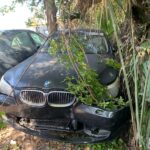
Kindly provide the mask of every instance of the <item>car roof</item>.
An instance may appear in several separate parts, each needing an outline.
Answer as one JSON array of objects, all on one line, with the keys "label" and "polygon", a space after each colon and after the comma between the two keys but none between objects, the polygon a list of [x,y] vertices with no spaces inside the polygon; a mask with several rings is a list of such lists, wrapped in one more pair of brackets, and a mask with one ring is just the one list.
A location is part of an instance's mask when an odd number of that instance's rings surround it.
[{"label": "car roof", "polygon": [[27,29],[7,29],[5,30],[0,30],[0,32],[13,32],[16,31],[14,32],[26,31],[30,31],[35,32],[35,31]]},{"label": "car roof", "polygon": [[27,32],[36,32],[31,30],[25,29],[11,29],[13,30],[7,29],[9,30],[0,30],[0,35],[6,33],[11,33],[9,32],[14,33],[12,32],[17,33],[24,31]]},{"label": "car roof", "polygon": [[31,30],[27,29],[9,29],[5,30],[0,30],[0,36],[7,36],[14,35],[21,32],[25,31],[26,32],[30,32],[31,33],[32,32],[37,34],[41,36],[46,39],[46,36],[41,33]]},{"label": "car roof", "polygon": [[100,31],[102,30],[96,29],[72,29],[74,30],[70,29],[67,29],[63,30],[58,30],[49,35],[50,38],[53,34],[56,35],[62,34],[77,33],[82,33],[80,34],[84,33],[82,34],[93,35],[97,35],[104,36],[105,35],[104,32]]},{"label": "car roof", "polygon": [[103,35],[104,34],[101,30],[97,29],[75,29],[71,31],[73,32],[86,33],[92,33],[99,34]]}]

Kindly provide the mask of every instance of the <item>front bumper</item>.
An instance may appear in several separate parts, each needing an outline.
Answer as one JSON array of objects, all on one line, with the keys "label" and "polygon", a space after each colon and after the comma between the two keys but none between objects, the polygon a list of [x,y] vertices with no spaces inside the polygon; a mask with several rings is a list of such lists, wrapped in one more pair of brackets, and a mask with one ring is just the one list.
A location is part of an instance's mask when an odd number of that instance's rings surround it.
[{"label": "front bumper", "polygon": [[[61,108],[57,108],[51,107],[47,105],[43,107],[39,108],[33,107],[29,107],[28,105],[21,103],[16,103],[14,98],[4,95],[0,94],[0,104],[4,104],[0,106],[0,111],[6,111],[6,121],[10,124],[15,128],[24,132],[34,135],[53,140],[75,143],[92,143],[101,141],[110,140],[120,135],[124,128],[128,128],[130,117],[130,110],[128,106],[112,111],[105,110],[98,107],[89,106],[81,103],[77,103],[69,107]],[[3,100],[5,96],[5,101]]]},{"label": "front bumper", "polygon": [[0,93],[0,111],[7,112],[5,113],[12,111],[10,112],[15,112],[16,110],[17,103],[16,102],[14,98],[10,96],[8,96],[4,94]]}]

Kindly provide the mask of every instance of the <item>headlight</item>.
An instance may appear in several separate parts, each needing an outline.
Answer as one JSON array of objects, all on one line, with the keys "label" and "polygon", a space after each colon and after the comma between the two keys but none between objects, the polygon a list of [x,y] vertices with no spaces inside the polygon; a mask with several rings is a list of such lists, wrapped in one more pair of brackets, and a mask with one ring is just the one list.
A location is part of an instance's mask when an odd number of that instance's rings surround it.
[{"label": "headlight", "polygon": [[118,77],[117,78],[117,79],[111,84],[107,86],[108,94],[113,97],[116,97],[118,95],[120,86],[120,81]]},{"label": "headlight", "polygon": [[13,89],[9,83],[7,83],[7,80],[6,82],[3,75],[0,81],[0,92],[9,96],[13,96],[12,97],[14,96],[14,92]]}]

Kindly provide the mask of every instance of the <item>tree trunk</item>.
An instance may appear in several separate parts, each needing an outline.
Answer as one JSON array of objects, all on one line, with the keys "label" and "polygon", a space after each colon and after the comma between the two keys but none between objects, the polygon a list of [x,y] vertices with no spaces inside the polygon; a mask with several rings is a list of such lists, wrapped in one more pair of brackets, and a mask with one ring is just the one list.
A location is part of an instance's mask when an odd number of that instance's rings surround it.
[{"label": "tree trunk", "polygon": [[57,25],[56,21],[57,21],[56,17],[57,9],[55,4],[55,0],[44,0],[45,7],[46,11],[47,21],[47,25],[49,33],[50,34],[54,32],[56,29],[57,31]]}]

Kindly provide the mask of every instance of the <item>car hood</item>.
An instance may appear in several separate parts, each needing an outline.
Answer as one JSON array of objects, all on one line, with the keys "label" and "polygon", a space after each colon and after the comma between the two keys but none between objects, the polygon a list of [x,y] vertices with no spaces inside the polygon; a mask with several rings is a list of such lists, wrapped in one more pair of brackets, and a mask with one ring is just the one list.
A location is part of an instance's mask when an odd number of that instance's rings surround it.
[{"label": "car hood", "polygon": [[[67,70],[65,64],[60,64],[60,63],[56,57],[51,57],[48,53],[44,52],[38,52],[21,63],[16,66],[5,73],[4,78],[9,84],[16,88],[21,88],[25,87],[34,88],[44,88],[46,87],[44,86],[49,86],[45,88],[63,88],[67,86],[66,85],[65,80],[67,76],[71,77],[72,76],[77,77],[76,73],[73,69]],[[87,54],[88,63],[99,75],[103,73],[107,66],[105,64],[105,59],[113,56],[103,55],[103,56],[92,54]],[[116,75],[114,75],[114,78],[116,78]]]}]

